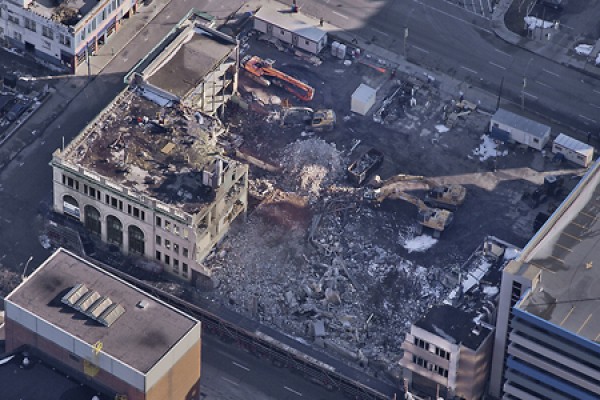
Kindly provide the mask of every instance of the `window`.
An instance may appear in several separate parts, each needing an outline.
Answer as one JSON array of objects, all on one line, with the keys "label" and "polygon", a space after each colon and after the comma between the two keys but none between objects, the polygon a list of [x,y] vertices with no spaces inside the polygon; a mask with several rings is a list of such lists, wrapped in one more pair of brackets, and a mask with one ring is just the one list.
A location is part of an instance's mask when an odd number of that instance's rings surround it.
[{"label": "window", "polygon": [[13,32],[13,38],[17,41],[22,41],[22,35],[18,32]]},{"label": "window", "polygon": [[170,240],[166,239],[165,238],[164,243],[165,248],[170,250],[171,248],[171,244]]},{"label": "window", "polygon": [[127,206],[127,212],[130,216],[132,213],[132,207],[129,203]]},{"label": "window", "polygon": [[106,204],[110,204],[110,197],[107,193],[105,196],[105,202]]},{"label": "window", "polygon": [[89,187],[89,196],[94,197],[96,197],[96,189],[91,187]]},{"label": "window", "polygon": [[140,211],[139,208],[135,207],[133,207],[133,216],[137,218],[139,218],[140,213],[138,212]]},{"label": "window", "polygon": [[170,265],[170,256],[165,254],[164,259],[164,263],[168,265]]},{"label": "window", "polygon": [[156,253],[156,259],[160,261],[161,259],[161,252],[157,250]]},{"label": "window", "polygon": [[54,39],[54,33],[50,27],[46,26],[42,26],[42,35],[52,40]]},{"label": "window", "polygon": [[282,35],[285,35],[285,31],[286,30],[282,29],[280,30]]},{"label": "window", "polygon": [[309,40],[305,40],[305,44],[308,45],[310,45],[310,41]]},{"label": "window", "polygon": [[43,47],[48,50],[51,50],[51,42],[47,41],[48,40],[43,40]]},{"label": "window", "polygon": [[63,34],[59,34],[59,43],[67,47],[71,47],[71,38],[68,36]]},{"label": "window", "polygon": [[537,138],[533,138],[533,142],[537,144],[539,143],[539,139]]},{"label": "window", "polygon": [[28,18],[24,18],[24,24],[25,28],[34,32],[36,32],[36,22]]},{"label": "window", "polygon": [[429,350],[429,343],[419,338],[415,338],[415,345],[426,350]]},{"label": "window", "polygon": [[20,23],[19,18],[11,15],[8,15],[8,21],[16,25],[20,25]]},{"label": "window", "polygon": [[182,251],[183,257],[188,258],[189,256],[188,252],[188,248],[184,248],[186,247],[182,248]]},{"label": "window", "polygon": [[436,347],[435,352],[436,355],[447,360],[451,359],[450,358],[450,353],[447,351],[438,347]]},{"label": "window", "polygon": [[179,227],[175,224],[173,224],[173,233],[177,235],[179,235]]},{"label": "window", "polygon": [[179,268],[179,260],[174,258],[173,261],[173,269],[175,270]]},{"label": "window", "polygon": [[162,241],[162,240],[161,236],[158,236],[157,234],[156,239],[156,245],[160,246]]},{"label": "window", "polygon": [[179,244],[175,243],[173,243],[173,249],[176,254],[179,254]]},{"label": "window", "polygon": [[187,228],[183,228],[183,238],[187,239],[189,235],[188,229]]},{"label": "window", "polygon": [[171,229],[171,223],[169,221],[165,220],[164,223],[164,229],[168,231],[172,230]]},{"label": "window", "polygon": [[161,227],[162,221],[161,217],[157,216],[156,217],[156,226]]},{"label": "window", "polygon": [[182,271],[184,276],[187,276],[188,272],[188,264],[186,263],[182,263]]},{"label": "window", "polygon": [[499,124],[497,123],[493,123],[493,127],[495,128],[499,128]]},{"label": "window", "polygon": [[140,218],[141,220],[145,220],[145,213],[142,209],[140,212]]},{"label": "window", "polygon": [[115,208],[117,208],[118,204],[118,200],[116,198],[112,197],[111,198],[111,206]]}]

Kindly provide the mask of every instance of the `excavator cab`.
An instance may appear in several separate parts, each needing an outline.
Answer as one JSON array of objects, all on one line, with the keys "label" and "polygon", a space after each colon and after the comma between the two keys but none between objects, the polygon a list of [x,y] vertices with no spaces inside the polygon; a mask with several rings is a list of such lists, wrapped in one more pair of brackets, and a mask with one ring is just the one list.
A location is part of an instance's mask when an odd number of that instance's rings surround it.
[{"label": "excavator cab", "polygon": [[466,196],[466,188],[461,185],[442,185],[440,186],[436,186],[429,190],[426,195],[424,201],[426,204],[433,207],[448,208],[455,210],[464,203]]}]

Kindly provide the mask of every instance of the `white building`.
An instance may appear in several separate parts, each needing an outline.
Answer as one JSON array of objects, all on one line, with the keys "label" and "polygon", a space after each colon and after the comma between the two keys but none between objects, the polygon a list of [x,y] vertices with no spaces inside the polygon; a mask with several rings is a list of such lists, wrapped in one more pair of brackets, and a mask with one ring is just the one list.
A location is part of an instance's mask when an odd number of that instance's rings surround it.
[{"label": "white building", "polygon": [[67,67],[73,73],[79,68],[86,67],[87,54],[96,51],[97,47],[103,45],[119,28],[123,20],[129,18],[137,9],[137,0],[72,0],[68,1],[44,0],[0,0],[0,35],[10,46],[21,49],[47,62]]},{"label": "white building", "polygon": [[545,125],[503,109],[498,109],[491,119],[490,124],[489,131],[492,137],[504,141],[512,141],[523,144],[538,150],[542,150],[549,140],[551,130],[550,126]]},{"label": "white building", "polygon": [[267,35],[300,49],[313,54],[318,54],[327,44],[327,35],[326,31],[320,28],[320,20],[300,13],[294,13],[287,10],[280,10],[267,6],[263,6],[254,16],[254,29]]}]

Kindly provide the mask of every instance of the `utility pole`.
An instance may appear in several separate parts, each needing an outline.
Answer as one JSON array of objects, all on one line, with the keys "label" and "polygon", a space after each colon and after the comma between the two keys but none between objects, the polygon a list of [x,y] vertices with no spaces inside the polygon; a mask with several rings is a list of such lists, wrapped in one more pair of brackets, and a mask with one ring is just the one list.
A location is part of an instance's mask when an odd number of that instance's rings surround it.
[{"label": "utility pole", "polygon": [[496,111],[500,108],[500,104],[503,87],[504,81],[504,75],[501,80],[500,86],[499,89],[497,102]]},{"label": "utility pole", "polygon": [[527,84],[527,80],[525,76],[524,75],[523,79],[521,97],[521,107],[522,111],[524,111],[525,101],[525,89]]},{"label": "utility pole", "polygon": [[403,51],[405,59],[407,58],[407,48],[406,50],[408,35],[409,37],[409,31],[408,27],[405,27],[404,30]]}]

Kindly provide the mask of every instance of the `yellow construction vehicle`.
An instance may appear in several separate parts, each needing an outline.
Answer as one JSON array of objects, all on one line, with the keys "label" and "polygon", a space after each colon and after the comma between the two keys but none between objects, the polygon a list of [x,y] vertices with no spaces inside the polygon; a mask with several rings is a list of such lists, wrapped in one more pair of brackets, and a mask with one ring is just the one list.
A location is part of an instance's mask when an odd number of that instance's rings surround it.
[{"label": "yellow construction vehicle", "polygon": [[384,181],[382,181],[376,177],[372,185],[378,188],[388,188],[388,190],[395,190],[404,191],[406,186],[407,182],[416,181],[422,182],[426,186],[427,192],[425,196],[424,203],[431,207],[441,208],[455,210],[464,203],[466,197],[467,191],[464,186],[457,184],[439,184],[423,176],[399,174]]},{"label": "yellow construction vehicle", "polygon": [[417,234],[421,235],[424,227],[432,229],[432,233],[433,237],[438,238],[443,231],[452,223],[454,215],[451,211],[444,209],[429,207],[420,199],[401,191],[392,185],[390,185],[376,189],[368,189],[364,196],[367,199],[377,204],[381,203],[386,199],[396,199],[403,200],[415,205],[418,209],[417,220],[419,224]]},{"label": "yellow construction vehicle", "polygon": [[335,128],[336,120],[336,113],[331,109],[321,109],[314,111],[313,109],[306,107],[289,107],[284,110],[281,120],[281,126],[300,126],[305,127],[313,131],[330,131]]}]

